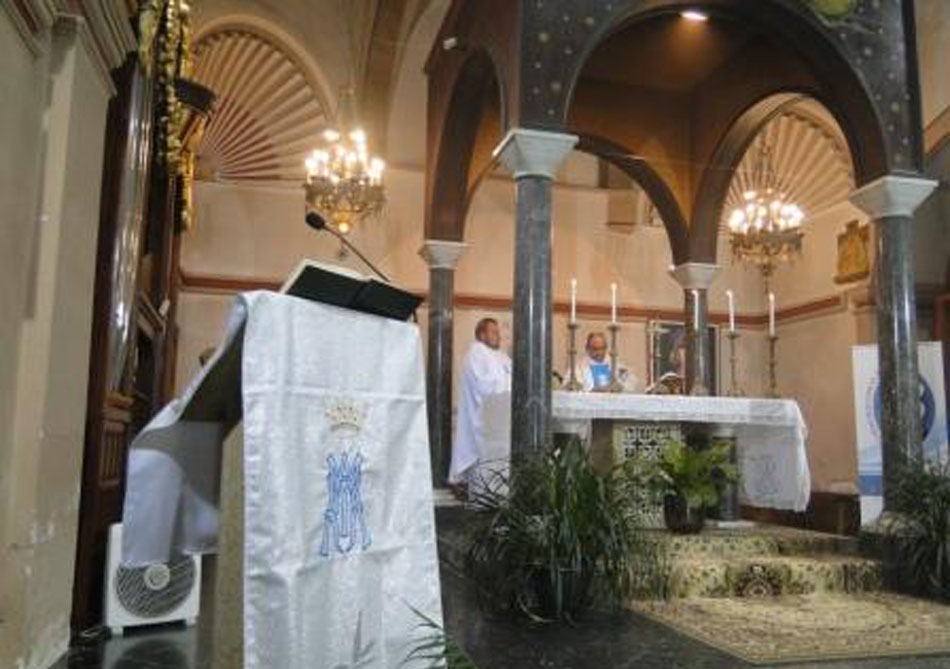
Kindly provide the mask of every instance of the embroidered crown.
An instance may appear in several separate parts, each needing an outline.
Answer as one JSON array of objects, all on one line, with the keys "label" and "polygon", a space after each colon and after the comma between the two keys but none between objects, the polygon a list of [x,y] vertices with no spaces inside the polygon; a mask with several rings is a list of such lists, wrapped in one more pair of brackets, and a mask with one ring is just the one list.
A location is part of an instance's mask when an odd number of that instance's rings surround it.
[{"label": "embroidered crown", "polygon": [[348,426],[357,429],[362,429],[365,414],[364,410],[357,405],[349,402],[338,401],[327,406],[326,411],[326,415],[330,422],[333,428]]}]

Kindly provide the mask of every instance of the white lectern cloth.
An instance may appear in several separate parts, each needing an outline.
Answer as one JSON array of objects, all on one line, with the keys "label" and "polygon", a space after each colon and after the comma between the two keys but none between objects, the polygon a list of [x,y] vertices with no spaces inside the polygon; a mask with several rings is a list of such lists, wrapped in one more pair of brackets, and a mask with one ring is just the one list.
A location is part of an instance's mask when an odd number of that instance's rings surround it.
[{"label": "white lectern cloth", "polygon": [[216,468],[228,420],[214,428],[188,420],[189,412],[214,414],[207,396],[215,392],[214,372],[243,341],[240,383],[243,387],[245,476],[244,655],[247,669],[296,669],[345,666],[381,668],[398,667],[419,637],[419,621],[410,606],[441,623],[441,610],[420,338],[416,326],[271,293],[261,292],[238,296],[223,346],[181,398],[162,411],[132,444],[124,522],[125,558],[132,562],[162,560],[175,551],[200,552],[212,548],[216,529]]},{"label": "white lectern cloth", "polygon": [[[805,511],[810,497],[811,483],[806,447],[807,428],[798,404],[792,400],[713,397],[554,392],[552,398],[554,431],[589,436],[591,420],[703,423],[736,436],[740,475],[740,501],[754,506]],[[505,471],[510,453],[510,394],[504,393],[487,398],[483,408],[486,433],[480,456],[481,476],[488,480],[495,471]]]}]

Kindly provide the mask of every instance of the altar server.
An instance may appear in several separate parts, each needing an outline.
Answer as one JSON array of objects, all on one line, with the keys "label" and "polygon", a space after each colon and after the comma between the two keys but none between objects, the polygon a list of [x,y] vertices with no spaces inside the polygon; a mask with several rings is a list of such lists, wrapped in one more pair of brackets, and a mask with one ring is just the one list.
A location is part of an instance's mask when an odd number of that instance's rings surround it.
[{"label": "altar server", "polygon": [[[591,332],[588,336],[585,347],[586,355],[579,360],[575,369],[575,375],[585,391],[606,391],[609,387],[611,380],[611,362],[608,356],[608,348],[606,336],[601,332]],[[635,392],[638,382],[634,375],[622,362],[618,360],[617,380],[622,384],[625,392]]]},{"label": "altar server", "polygon": [[456,484],[464,482],[466,474],[478,461],[482,430],[481,421],[481,410],[484,398],[492,394],[510,390],[511,361],[507,354],[500,350],[501,337],[498,322],[490,317],[478,321],[475,331],[475,339],[465,356],[461,378],[455,439],[453,443],[449,483]]}]

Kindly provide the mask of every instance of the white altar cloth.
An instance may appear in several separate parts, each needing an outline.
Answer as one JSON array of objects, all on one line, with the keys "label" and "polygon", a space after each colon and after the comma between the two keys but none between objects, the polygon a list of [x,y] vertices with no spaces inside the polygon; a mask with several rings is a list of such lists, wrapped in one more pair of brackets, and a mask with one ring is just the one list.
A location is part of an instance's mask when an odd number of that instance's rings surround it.
[{"label": "white altar cloth", "polygon": [[[244,420],[244,669],[301,669],[354,666],[381,669],[399,666],[420,636],[419,621],[410,606],[438,622],[442,621],[428,444],[422,350],[417,326],[272,293],[260,292],[238,296],[223,345],[182,396],[160,412],[131,445],[124,524],[125,559],[137,563],[166,560],[171,553],[213,551],[217,530],[217,482],[222,441],[240,411],[226,409],[236,389],[241,388]],[[405,665],[418,668],[429,665],[422,661]]]},{"label": "white altar cloth", "polygon": [[[736,436],[740,473],[740,501],[754,506],[805,511],[810,495],[811,483],[806,450],[807,428],[797,403],[791,400],[594,393],[572,393],[557,391],[552,394],[552,404],[554,431],[579,434],[587,438],[592,420],[617,420],[647,422],[669,422],[709,424],[727,429]],[[486,399],[483,410],[484,437],[479,461],[482,477],[507,466],[510,454],[510,393],[499,393]]]}]

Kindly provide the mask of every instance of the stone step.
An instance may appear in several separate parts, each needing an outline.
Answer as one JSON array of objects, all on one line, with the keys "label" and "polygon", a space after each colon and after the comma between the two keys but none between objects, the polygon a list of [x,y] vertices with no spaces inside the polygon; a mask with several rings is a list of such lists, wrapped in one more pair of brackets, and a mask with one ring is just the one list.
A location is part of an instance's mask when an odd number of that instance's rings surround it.
[{"label": "stone step", "polygon": [[872,559],[843,555],[820,554],[811,556],[799,555],[744,555],[725,558],[677,558],[668,563],[668,595],[675,598],[698,597],[755,597],[826,592],[849,593],[874,591],[882,589],[883,571],[881,563]]},{"label": "stone step", "polygon": [[730,558],[775,555],[803,555],[830,554],[856,557],[861,555],[860,542],[856,537],[840,536],[790,528],[771,526],[761,526],[749,529],[722,529],[708,528],[695,535],[677,535],[661,531],[651,532],[652,539],[660,543],[667,558],[671,560],[686,559],[725,559]]}]

